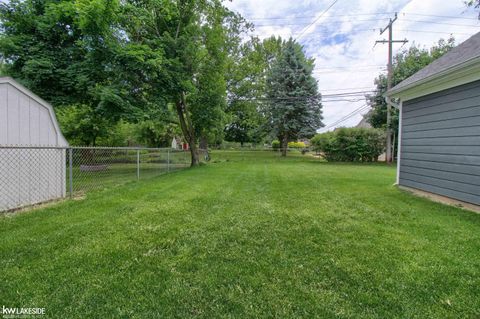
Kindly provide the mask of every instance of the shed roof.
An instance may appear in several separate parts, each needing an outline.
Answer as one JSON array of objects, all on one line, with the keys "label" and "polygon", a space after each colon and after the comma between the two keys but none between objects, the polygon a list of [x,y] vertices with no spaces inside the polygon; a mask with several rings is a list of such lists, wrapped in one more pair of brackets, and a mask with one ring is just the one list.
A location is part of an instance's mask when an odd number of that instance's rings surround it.
[{"label": "shed roof", "polygon": [[[0,77],[0,87],[8,86],[0,90],[0,129],[0,141],[0,145],[44,146],[52,146],[65,147],[69,146],[60,129],[52,106],[34,93],[10,77]],[[37,109],[37,106],[41,111],[32,112],[32,108]],[[16,134],[10,138],[9,130]],[[40,115],[43,114],[43,123],[40,122]],[[8,87],[13,88],[13,93]],[[12,98],[9,97],[11,92]]]},{"label": "shed roof", "polygon": [[435,77],[443,74],[449,70],[460,66],[480,57],[480,31],[474,35],[428,65],[400,83],[387,92],[387,95],[391,95],[399,92],[411,87],[413,85],[435,78]]}]

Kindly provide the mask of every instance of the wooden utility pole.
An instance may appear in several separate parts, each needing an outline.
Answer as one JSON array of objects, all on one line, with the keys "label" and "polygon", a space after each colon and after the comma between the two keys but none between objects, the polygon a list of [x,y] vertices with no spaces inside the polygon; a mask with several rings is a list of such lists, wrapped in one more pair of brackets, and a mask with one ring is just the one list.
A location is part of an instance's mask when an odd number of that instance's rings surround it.
[{"label": "wooden utility pole", "polygon": [[[394,19],[390,19],[389,23],[384,29],[380,30],[380,36],[388,29],[388,40],[385,39],[381,40],[377,40],[376,43],[388,44],[388,53],[387,76],[387,91],[391,89],[392,85],[393,71],[393,43],[401,43],[405,44],[409,41],[405,39],[403,40],[393,40],[392,29],[393,24],[397,19],[397,13],[395,13]],[[390,164],[393,160],[392,151],[392,142],[391,119],[391,106],[387,101],[387,126],[386,155],[386,162]]]}]

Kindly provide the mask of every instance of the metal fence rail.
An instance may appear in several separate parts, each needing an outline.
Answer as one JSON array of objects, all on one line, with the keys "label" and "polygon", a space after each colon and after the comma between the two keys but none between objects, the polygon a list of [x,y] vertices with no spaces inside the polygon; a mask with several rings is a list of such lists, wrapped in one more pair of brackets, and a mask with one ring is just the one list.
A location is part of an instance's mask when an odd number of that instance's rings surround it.
[{"label": "metal fence rail", "polygon": [[123,184],[127,182],[154,177],[159,175],[189,167],[191,163],[190,151],[156,148],[139,148],[83,147],[71,147],[67,148],[55,147],[34,147],[0,146],[0,211],[10,210],[60,198],[79,196],[94,190],[100,190]]}]

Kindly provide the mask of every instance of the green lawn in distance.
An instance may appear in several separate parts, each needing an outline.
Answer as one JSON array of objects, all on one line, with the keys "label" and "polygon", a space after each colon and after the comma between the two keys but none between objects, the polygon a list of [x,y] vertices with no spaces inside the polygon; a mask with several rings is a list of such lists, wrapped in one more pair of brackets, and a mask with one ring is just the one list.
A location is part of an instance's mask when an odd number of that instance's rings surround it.
[{"label": "green lawn in distance", "polygon": [[0,217],[0,302],[7,307],[46,307],[47,318],[343,318],[478,318],[480,314],[480,215],[415,197],[394,187],[395,168],[377,164],[331,164],[298,152],[285,159],[272,152],[224,152],[213,152],[211,162],[198,168],[179,171],[103,191],[88,193],[85,199],[67,201],[45,208]]}]

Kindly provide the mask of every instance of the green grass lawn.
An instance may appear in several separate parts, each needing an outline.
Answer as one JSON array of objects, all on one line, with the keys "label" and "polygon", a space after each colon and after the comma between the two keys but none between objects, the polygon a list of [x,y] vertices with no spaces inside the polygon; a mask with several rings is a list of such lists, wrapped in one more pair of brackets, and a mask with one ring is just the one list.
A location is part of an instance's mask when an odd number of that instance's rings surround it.
[{"label": "green grass lawn", "polygon": [[170,317],[227,318],[287,318],[291,317],[364,318],[478,318],[480,314],[480,215],[415,197],[394,187],[395,168],[376,164],[329,164],[308,156],[295,155],[283,160],[272,152],[213,152],[211,163],[198,168],[180,171],[100,192],[88,193],[86,199],[67,201],[46,208],[0,217],[0,302],[7,307],[45,307],[48,318],[166,318]]}]

